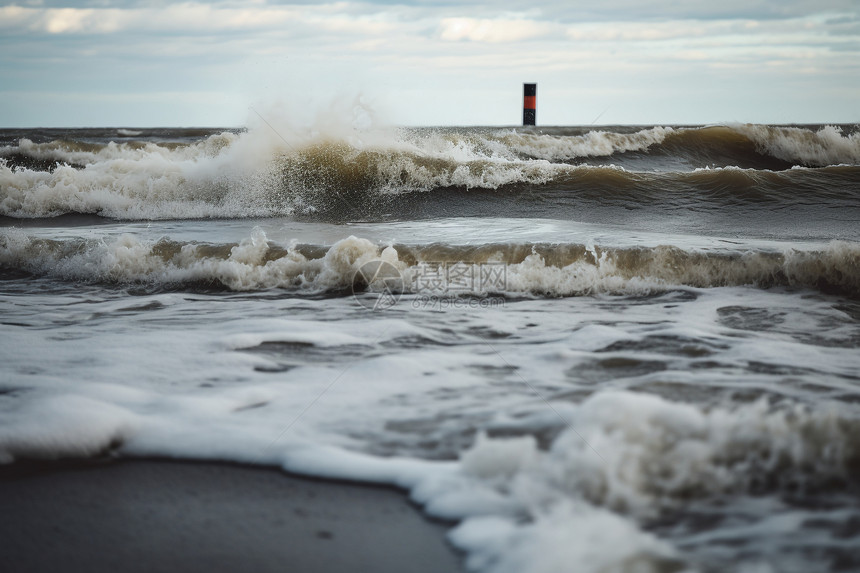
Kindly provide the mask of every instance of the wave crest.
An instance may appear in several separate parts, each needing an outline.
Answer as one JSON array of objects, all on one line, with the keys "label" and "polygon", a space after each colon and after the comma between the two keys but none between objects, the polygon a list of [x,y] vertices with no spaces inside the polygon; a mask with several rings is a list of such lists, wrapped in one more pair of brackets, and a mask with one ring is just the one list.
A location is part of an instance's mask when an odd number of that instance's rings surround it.
[{"label": "wave crest", "polygon": [[[293,244],[283,247],[269,243],[264,232],[257,227],[250,237],[237,244],[181,243],[165,239],[150,243],[128,235],[99,241],[38,239],[15,229],[0,235],[0,265],[6,268],[76,281],[148,285],[155,288],[202,285],[240,291],[279,288],[319,293],[352,287],[357,270],[368,261],[384,259],[401,273],[405,292],[423,294],[427,289],[422,279],[429,271],[444,278],[455,272],[460,279],[458,286],[431,293],[452,296],[497,293],[554,297],[609,293],[650,293],[678,287],[708,287],[753,285],[764,288],[776,286],[798,286],[860,297],[860,244],[838,241],[821,251],[699,252],[668,246],[623,248],[588,247],[584,245],[512,244],[490,244],[474,247],[451,245],[379,245],[365,239],[348,237],[329,247]],[[495,277],[492,283],[479,281],[491,266]]]},{"label": "wave crest", "polygon": [[[38,143],[22,138],[16,145],[0,148],[0,215],[20,218],[49,217],[70,213],[95,214],[120,219],[238,218],[348,213],[355,219],[389,212],[397,196],[417,191],[534,190],[551,194],[539,199],[558,204],[599,194],[639,201],[646,195],[679,193],[686,202],[711,199],[713,191],[743,197],[750,189],[769,200],[813,191],[831,199],[854,193],[855,167],[830,167],[813,181],[801,171],[782,171],[798,165],[819,167],[840,164],[860,165],[860,132],[844,134],[837,126],[812,130],[749,125],[696,128],[653,127],[644,129],[592,130],[580,128],[546,128],[545,133],[490,129],[401,129],[349,135],[294,134],[288,140],[257,130],[241,133],[223,132],[192,142],[111,141],[105,144],[65,140]],[[404,197],[395,211],[409,208]],[[440,211],[449,198],[440,198]]]},{"label": "wave crest", "polygon": [[[648,531],[648,527],[662,516],[734,497],[776,492],[795,495],[856,485],[860,460],[860,419],[852,408],[838,402],[815,407],[797,404],[774,405],[762,400],[748,405],[710,408],[668,401],[652,395],[617,391],[597,392],[576,407],[557,404],[554,410],[570,422],[546,452],[539,449],[533,436],[514,438],[489,438],[482,436],[461,457],[461,467],[468,481],[459,487],[472,499],[492,501],[492,511],[472,512],[450,535],[455,544],[470,552],[470,563],[501,573],[525,570],[549,571],[564,570],[570,562],[583,563],[586,571],[627,570],[661,571],[691,569],[677,549]],[[601,535],[589,536],[599,523]],[[576,541],[584,534],[588,542]],[[445,495],[464,497],[456,492]],[[623,538],[619,548],[613,544]]]}]

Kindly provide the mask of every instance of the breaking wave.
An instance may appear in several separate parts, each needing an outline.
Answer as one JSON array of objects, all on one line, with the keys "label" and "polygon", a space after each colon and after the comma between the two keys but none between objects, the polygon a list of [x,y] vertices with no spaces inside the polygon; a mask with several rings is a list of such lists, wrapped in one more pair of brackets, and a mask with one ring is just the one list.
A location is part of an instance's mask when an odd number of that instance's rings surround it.
[{"label": "breaking wave", "polygon": [[[722,193],[743,198],[753,186],[756,193],[778,199],[782,192],[794,197],[812,192],[822,196],[857,193],[856,185],[844,185],[844,179],[854,182],[860,160],[860,132],[829,126],[819,128],[736,125],[696,128],[656,127],[591,130],[582,128],[548,128],[537,131],[490,128],[462,129],[405,129],[365,132],[290,134],[288,139],[258,128],[241,134],[227,131],[196,139],[154,142],[134,139],[133,130],[123,130],[121,141],[75,140],[73,131],[55,140],[37,142],[24,138],[0,149],[0,215],[19,218],[50,217],[70,213],[95,214],[116,219],[227,218],[306,215],[330,212],[345,205],[379,206],[376,214],[390,212],[391,203],[407,203],[411,192],[498,190],[551,192],[553,201],[599,191],[608,195],[635,198],[692,189],[692,198]],[[826,181],[818,189],[793,167],[826,168]]]},{"label": "breaking wave", "polygon": [[[356,273],[365,264],[383,260],[397,270],[402,279],[397,288],[405,292],[424,293],[429,287],[422,277],[457,275],[471,281],[437,294],[452,295],[483,295],[497,293],[558,297],[605,293],[650,293],[678,287],[707,287],[753,285],[764,288],[780,286],[803,287],[860,297],[860,244],[836,240],[821,251],[691,251],[671,246],[616,248],[570,244],[489,244],[478,246],[436,245],[381,245],[352,236],[329,246],[291,244],[285,247],[269,243],[264,232],[257,227],[250,237],[237,244],[182,243],[166,239],[147,241],[129,235],[99,240],[54,240],[35,238],[15,229],[0,234],[0,265],[7,270],[21,271],[68,280],[114,284],[142,284],[156,289],[201,286],[239,291],[279,288],[317,294],[355,288],[380,288],[380,284],[357,284]],[[494,282],[480,282],[490,272]]]},{"label": "breaking wave", "polygon": [[[764,400],[748,405],[707,409],[643,394],[610,391],[595,394],[576,407],[561,408],[570,424],[544,452],[531,435],[519,438],[481,438],[461,458],[462,471],[483,486],[478,492],[471,488],[469,494],[494,510],[474,511],[451,533],[452,542],[469,552],[469,565],[496,573],[566,570],[565,563],[588,563],[584,571],[621,570],[691,570],[672,545],[650,534],[643,525],[663,514],[679,511],[692,502],[702,506],[712,500],[725,500],[727,495],[742,496],[774,491],[793,495],[856,485],[860,459],[860,421],[855,410],[838,403],[813,407],[796,404],[773,405]],[[754,532],[742,527],[736,544],[745,544]],[[440,493],[433,501],[441,507],[455,506]]]}]

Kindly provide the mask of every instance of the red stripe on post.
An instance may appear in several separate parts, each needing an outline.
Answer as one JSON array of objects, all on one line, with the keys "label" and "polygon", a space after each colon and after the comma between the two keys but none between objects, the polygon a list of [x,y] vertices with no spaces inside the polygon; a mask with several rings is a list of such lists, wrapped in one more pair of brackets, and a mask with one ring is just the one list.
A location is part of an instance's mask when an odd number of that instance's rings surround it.
[{"label": "red stripe on post", "polygon": [[523,107],[525,109],[536,109],[536,96],[524,96],[524,100]]}]

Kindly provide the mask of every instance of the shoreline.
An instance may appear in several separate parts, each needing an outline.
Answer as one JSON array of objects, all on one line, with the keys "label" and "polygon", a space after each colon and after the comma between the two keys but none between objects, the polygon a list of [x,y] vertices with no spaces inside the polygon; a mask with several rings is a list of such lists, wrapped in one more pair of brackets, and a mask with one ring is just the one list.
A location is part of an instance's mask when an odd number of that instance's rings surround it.
[{"label": "shoreline", "polygon": [[0,540],[0,562],[11,571],[149,572],[154,571],[321,571],[337,573],[350,571],[451,573],[465,571],[461,556],[445,541],[446,525],[425,518],[403,493],[393,488],[292,476],[280,469],[221,462],[180,461],[163,459],[124,459],[107,461],[20,462],[0,467]]}]

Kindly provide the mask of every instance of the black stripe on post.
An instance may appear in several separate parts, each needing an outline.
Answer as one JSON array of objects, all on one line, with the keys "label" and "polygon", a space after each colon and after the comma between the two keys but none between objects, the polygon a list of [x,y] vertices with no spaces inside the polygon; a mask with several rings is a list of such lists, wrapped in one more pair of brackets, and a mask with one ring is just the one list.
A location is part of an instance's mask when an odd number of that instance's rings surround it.
[{"label": "black stripe on post", "polygon": [[536,124],[536,99],[537,83],[523,83],[523,124],[524,126]]}]

